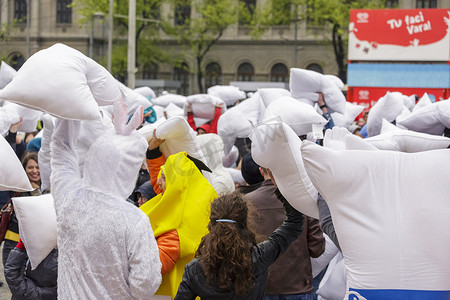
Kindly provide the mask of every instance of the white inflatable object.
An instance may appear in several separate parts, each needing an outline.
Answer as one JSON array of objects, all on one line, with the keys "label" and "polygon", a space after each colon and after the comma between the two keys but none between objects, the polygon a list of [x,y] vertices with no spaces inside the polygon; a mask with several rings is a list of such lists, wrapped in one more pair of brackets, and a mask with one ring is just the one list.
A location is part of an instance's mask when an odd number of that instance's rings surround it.
[{"label": "white inflatable object", "polygon": [[238,88],[239,87],[232,86],[218,85],[214,85],[216,86],[209,87],[207,90],[207,94],[217,97],[223,100],[227,106],[230,106],[235,104],[238,100],[242,100],[246,98],[246,93]]},{"label": "white inflatable object", "polygon": [[390,122],[394,121],[398,115],[402,112],[404,106],[403,97],[402,93],[396,92],[387,92],[385,96],[381,97],[374,106],[370,109],[367,120],[367,131],[369,137],[379,134],[381,130],[382,120],[385,119]]},{"label": "white inflatable object", "polygon": [[296,68],[291,68],[290,73],[290,90],[293,98],[306,98],[313,102],[317,102],[318,98],[318,91],[323,93],[325,102],[330,112],[336,112],[344,114],[346,100],[344,95],[336,82],[336,80],[314,71]]},{"label": "white inflatable object", "polygon": [[21,197],[12,198],[17,219],[19,223],[19,234],[25,246],[28,257],[30,259],[31,269],[34,270],[48,255],[57,245],[56,215],[54,205],[54,201],[51,193],[39,196]]},{"label": "white inflatable object", "polygon": [[448,255],[450,248],[450,236],[446,233],[450,227],[450,203],[448,199],[450,188],[447,181],[450,175],[450,170],[444,162],[450,161],[450,152],[446,149],[412,153],[405,153],[389,151],[335,151],[304,140],[301,148],[304,164],[310,178],[314,185],[327,201],[333,220],[334,225],[345,260],[347,271],[347,284],[349,295],[357,293],[368,299],[388,299],[392,298],[417,299],[447,299],[450,295],[450,261]]},{"label": "white inflatable object", "polygon": [[34,54],[28,59],[17,73],[14,78],[0,93],[0,99],[11,101],[31,108],[43,111],[60,118],[82,120],[94,120],[100,118],[98,106],[112,105],[116,99],[121,99],[122,95],[116,80],[106,69],[80,52],[63,44],[56,44],[46,49],[41,50]]},{"label": "white inflatable object", "polygon": [[317,113],[313,107],[304,103],[298,101],[292,97],[284,96],[272,102],[266,109],[263,119],[264,122],[271,121],[280,121],[285,123],[291,127],[298,136],[305,135],[308,133],[313,131],[312,126],[315,125],[323,127],[327,122],[327,120]]},{"label": "white inflatable object", "polygon": [[257,164],[271,170],[280,191],[293,207],[299,211],[307,215],[317,219],[319,218],[318,207],[316,202],[318,194],[316,189],[307,175],[303,163],[300,149],[301,141],[291,127],[284,123],[259,124],[254,130],[251,136],[252,144],[252,157]]},{"label": "white inflatable object", "polygon": [[175,94],[167,93],[153,99],[152,100],[153,105],[157,105],[165,107],[172,103],[182,108],[185,105],[186,101],[186,96]]},{"label": "white inflatable object", "polygon": [[2,135],[0,137],[0,191],[18,191],[16,192],[32,191],[33,189],[26,174],[24,169],[21,164],[17,156],[9,144]]}]

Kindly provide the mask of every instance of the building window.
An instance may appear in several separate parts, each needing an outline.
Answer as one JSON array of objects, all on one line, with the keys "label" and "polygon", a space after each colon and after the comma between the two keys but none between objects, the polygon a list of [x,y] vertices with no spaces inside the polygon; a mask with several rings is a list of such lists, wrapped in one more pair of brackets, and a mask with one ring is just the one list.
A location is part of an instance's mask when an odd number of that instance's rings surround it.
[{"label": "building window", "polygon": [[437,0],[416,0],[416,8],[420,9],[421,8],[437,8]]},{"label": "building window", "polygon": [[270,81],[275,82],[288,82],[289,80],[289,74],[288,69],[285,65],[281,63],[277,63],[272,67],[270,75]]},{"label": "building window", "polygon": [[159,69],[157,64],[153,63],[149,64],[146,64],[143,69],[142,74],[142,79],[149,80],[153,80],[158,79],[158,71]]},{"label": "building window", "polygon": [[256,0],[240,0],[240,4],[239,23],[241,25],[249,25],[251,22],[251,20],[255,11],[256,5]]},{"label": "building window", "polygon": [[240,81],[254,81],[254,69],[252,65],[248,63],[242,63],[238,68],[237,73],[238,76],[237,80]]},{"label": "building window", "polygon": [[206,89],[212,86],[219,85],[223,84],[222,83],[222,77],[221,68],[219,64],[215,63],[210,63],[206,66],[205,79],[205,87]]},{"label": "building window", "polygon": [[385,7],[388,8],[397,8],[398,6],[398,0],[386,0],[385,3]]},{"label": "building window", "polygon": [[319,64],[313,63],[311,64],[310,64],[305,68],[308,70],[316,71],[317,72],[323,74],[323,69]]},{"label": "building window", "polygon": [[180,87],[177,92],[178,94],[185,95],[189,95],[189,69],[187,64],[186,63],[182,63],[180,67],[175,67],[173,71],[173,79],[179,81],[180,81]]},{"label": "building window", "polygon": [[184,2],[185,3],[180,3],[176,5],[175,10],[175,25],[184,25],[189,22],[191,14],[191,8],[190,4],[188,0],[182,2]]},{"label": "building window", "polygon": [[72,0],[57,0],[57,10],[56,15],[57,23],[62,24],[71,24],[72,22],[72,10],[71,3],[72,5]]},{"label": "building window", "polygon": [[15,0],[14,3],[14,19],[15,19],[17,23],[26,23],[27,11],[27,5],[26,0]]}]

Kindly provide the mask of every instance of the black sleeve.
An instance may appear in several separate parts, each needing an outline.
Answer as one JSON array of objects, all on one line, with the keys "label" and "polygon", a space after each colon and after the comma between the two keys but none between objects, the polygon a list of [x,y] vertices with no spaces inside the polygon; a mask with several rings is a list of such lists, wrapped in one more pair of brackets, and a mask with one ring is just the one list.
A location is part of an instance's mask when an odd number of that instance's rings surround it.
[{"label": "black sleeve", "polygon": [[277,188],[274,193],[282,203],[284,207],[287,218],[280,227],[277,228],[267,240],[258,244],[256,251],[258,252],[261,259],[266,265],[271,265],[289,246],[289,245],[299,237],[303,230],[304,218],[303,214],[294,209],[283,196]]},{"label": "black sleeve", "polygon": [[191,264],[187,264],[189,265],[186,265],[185,270],[183,274],[182,280],[178,288],[177,294],[176,295],[174,299],[177,300],[192,300],[196,299],[196,295],[193,290],[192,285],[192,278],[195,276],[192,276],[190,268]]},{"label": "black sleeve", "polygon": [[336,233],[334,227],[332,220],[331,215],[329,208],[327,204],[321,195],[319,194],[317,201],[318,206],[319,210],[319,219],[320,227],[325,234],[327,234],[339,250],[341,250]]}]

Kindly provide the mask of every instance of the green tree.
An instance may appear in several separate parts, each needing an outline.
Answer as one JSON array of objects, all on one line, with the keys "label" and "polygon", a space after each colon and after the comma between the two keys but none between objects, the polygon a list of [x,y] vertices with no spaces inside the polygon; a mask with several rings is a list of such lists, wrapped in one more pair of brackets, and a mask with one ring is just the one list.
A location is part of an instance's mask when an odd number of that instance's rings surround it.
[{"label": "green tree", "polygon": [[[258,11],[252,23],[253,29],[252,34],[256,37],[260,36],[270,26],[301,21],[307,21],[308,25],[321,27],[327,35],[331,35],[331,41],[339,71],[338,75],[344,82],[346,81],[348,32],[350,13],[350,9],[365,9],[384,8],[386,1],[378,0],[270,0],[262,7]],[[286,9],[273,9],[276,7],[290,7],[289,13],[286,13]]]},{"label": "green tree", "polygon": [[[235,0],[202,0],[198,1],[180,0],[173,0],[172,3],[175,9],[174,15],[169,17],[167,21],[163,23],[163,28],[165,32],[183,46],[188,54],[194,56],[196,64],[194,72],[196,74],[199,93],[204,93],[203,80],[204,69],[203,62],[204,58],[211,49],[220,39],[223,35],[224,31],[231,25],[237,23],[238,9],[239,7]],[[193,4],[193,19],[183,19],[182,11]]]}]

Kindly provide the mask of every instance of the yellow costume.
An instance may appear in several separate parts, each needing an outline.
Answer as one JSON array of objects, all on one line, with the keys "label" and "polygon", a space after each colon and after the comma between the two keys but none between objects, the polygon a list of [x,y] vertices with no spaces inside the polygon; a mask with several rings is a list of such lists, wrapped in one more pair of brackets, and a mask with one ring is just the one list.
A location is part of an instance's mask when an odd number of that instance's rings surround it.
[{"label": "yellow costume", "polygon": [[192,260],[202,237],[208,233],[207,226],[209,222],[210,210],[210,203],[218,196],[214,189],[201,173],[192,161],[186,155],[185,151],[169,156],[166,162],[161,168],[165,175],[166,181],[166,189],[164,193],[156,196],[140,207],[145,214],[149,217],[154,233],[155,237],[173,230],[177,230],[180,242],[180,259],[176,262],[175,267],[172,271],[164,275],[162,281],[161,285],[156,294],[159,295],[168,295],[174,298],[176,294],[183,275],[185,265]]}]

